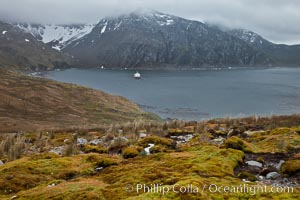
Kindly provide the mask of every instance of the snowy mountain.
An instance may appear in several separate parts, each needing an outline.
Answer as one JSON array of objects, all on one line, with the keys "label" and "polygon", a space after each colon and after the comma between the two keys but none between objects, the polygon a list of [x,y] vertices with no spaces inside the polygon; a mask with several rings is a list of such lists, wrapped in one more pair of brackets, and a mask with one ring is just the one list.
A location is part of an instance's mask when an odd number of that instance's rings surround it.
[{"label": "snowy mountain", "polygon": [[49,25],[27,24],[17,24],[16,26],[25,31],[28,33],[32,34],[35,38],[42,42],[50,44],[52,48],[59,50],[63,49],[65,47],[70,43],[90,33],[94,27],[95,26],[91,24],[81,25]]},{"label": "snowy mountain", "polygon": [[71,57],[64,55],[63,53],[51,48],[47,45],[39,41],[34,37],[30,34],[23,31],[11,24],[0,21],[0,67],[4,67],[12,69],[17,69],[21,71],[29,71],[50,70],[59,67],[59,68],[68,67],[72,61]]},{"label": "snowy mountain", "polygon": [[[251,31],[242,29],[228,30],[202,23],[198,21],[188,20],[180,17],[151,10],[146,11],[137,11],[127,14],[115,17],[109,17],[102,19],[95,25],[90,24],[72,25],[49,25],[27,24],[15,24],[14,28],[33,38],[23,38],[25,43],[35,40],[45,44],[53,50],[60,50],[62,55],[65,53],[72,56],[72,65],[88,67],[103,66],[110,68],[175,68],[177,69],[182,68],[186,69],[208,67],[222,67],[235,66],[239,67],[246,66],[300,66],[300,45],[281,45],[275,44],[265,39],[258,34]],[[7,34],[7,30],[3,29],[1,33],[3,37]]]},{"label": "snowy mountain", "polygon": [[229,66],[245,66],[268,65],[272,64],[270,59],[263,53],[253,48],[243,41],[217,28],[214,28],[200,22],[185,19],[175,16],[153,11],[149,12],[135,12],[117,17],[111,17],[102,19],[94,28],[90,33],[71,43],[62,50],[68,53],[79,59],[79,64],[86,66],[99,66],[103,65],[108,67],[147,68],[165,67],[174,68],[190,68],[208,66],[218,66],[222,67]]}]

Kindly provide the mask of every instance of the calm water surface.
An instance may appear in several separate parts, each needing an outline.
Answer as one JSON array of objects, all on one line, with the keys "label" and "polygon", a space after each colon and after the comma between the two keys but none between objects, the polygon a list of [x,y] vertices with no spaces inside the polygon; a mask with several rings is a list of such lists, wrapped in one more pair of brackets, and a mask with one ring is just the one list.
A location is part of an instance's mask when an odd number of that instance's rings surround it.
[{"label": "calm water surface", "polygon": [[78,69],[72,69],[61,71],[48,72],[45,76],[49,78],[64,82],[74,83],[102,90],[109,93],[126,97],[131,100],[137,103],[145,110],[156,113],[163,118],[174,118],[190,120],[196,120],[227,116],[234,117],[239,117],[253,115],[290,114],[300,112],[300,69],[288,68],[276,68],[274,69],[249,69],[208,71],[140,71],[142,78],[141,80],[136,80],[132,78],[135,71],[125,70]]}]

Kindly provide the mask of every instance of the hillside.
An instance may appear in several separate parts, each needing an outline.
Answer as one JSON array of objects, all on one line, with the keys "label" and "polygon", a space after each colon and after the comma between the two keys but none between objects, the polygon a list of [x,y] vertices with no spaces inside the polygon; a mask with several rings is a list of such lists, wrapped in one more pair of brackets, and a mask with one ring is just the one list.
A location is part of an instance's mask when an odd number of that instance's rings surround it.
[{"label": "hillside", "polygon": [[86,125],[92,126],[108,124],[114,122],[121,122],[132,121],[139,118],[144,119],[148,119],[148,114],[144,113],[137,105],[122,97],[112,95],[99,91],[75,85],[62,83],[39,78],[35,78],[22,75],[9,71],[0,68],[0,132],[11,131],[26,131],[40,129],[52,129],[78,127],[82,127]]},{"label": "hillside", "polygon": [[11,24],[2,22],[0,20],[0,67],[4,67],[10,69],[15,69],[21,71],[33,71],[50,70],[56,68],[61,68],[70,66],[72,60],[71,56],[68,56],[58,51],[39,41],[34,37],[30,34],[22,30]]},{"label": "hillside", "polygon": [[263,52],[275,61],[276,65],[287,66],[300,66],[300,45],[293,45],[275,44],[265,39],[261,36],[251,31],[240,29],[233,29],[235,30],[230,30],[229,33],[238,38],[244,41],[248,44],[254,48]]}]

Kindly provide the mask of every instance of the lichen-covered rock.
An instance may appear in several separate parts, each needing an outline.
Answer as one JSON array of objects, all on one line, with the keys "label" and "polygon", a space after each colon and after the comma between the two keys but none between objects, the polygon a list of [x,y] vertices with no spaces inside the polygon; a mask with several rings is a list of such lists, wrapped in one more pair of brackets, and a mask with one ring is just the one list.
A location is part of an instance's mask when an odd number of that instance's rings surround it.
[{"label": "lichen-covered rock", "polygon": [[277,172],[271,172],[267,174],[266,177],[267,179],[271,179],[274,180],[280,177],[280,174]]},{"label": "lichen-covered rock", "polygon": [[88,140],[87,142],[87,139],[83,138],[77,138],[77,143],[78,145],[82,145],[87,144]]},{"label": "lichen-covered rock", "polygon": [[255,161],[246,161],[246,164],[250,165],[248,166],[253,166],[261,168],[263,165],[262,163]]}]

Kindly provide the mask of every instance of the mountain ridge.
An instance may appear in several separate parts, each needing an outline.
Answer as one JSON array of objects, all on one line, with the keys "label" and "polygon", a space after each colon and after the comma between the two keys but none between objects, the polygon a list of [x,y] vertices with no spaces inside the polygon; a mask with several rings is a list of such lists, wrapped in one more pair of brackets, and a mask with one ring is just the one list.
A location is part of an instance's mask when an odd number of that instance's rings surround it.
[{"label": "mountain ridge", "polygon": [[86,35],[79,40],[75,41],[63,50],[79,59],[79,64],[93,66],[102,65],[110,67],[118,67],[137,68],[146,66],[153,68],[167,66],[176,68],[193,66],[196,67],[210,66],[247,65],[270,65],[271,61],[259,51],[255,50],[243,41],[227,33],[197,21],[187,20],[183,18],[165,14],[158,12],[154,12],[145,14],[133,13],[112,18],[104,18],[97,24],[90,34]]},{"label": "mountain ridge", "polygon": [[139,119],[147,120],[148,119],[158,119],[157,115],[152,115],[143,111],[138,105],[123,97],[113,95],[100,91],[73,84],[59,82],[42,78],[26,76],[12,71],[0,68],[0,132],[28,131],[32,131],[40,129],[60,129],[69,128],[87,125],[91,127],[102,125],[109,125],[112,123],[133,121]]},{"label": "mountain ridge", "polygon": [[219,27],[209,25],[198,21],[185,19],[177,16],[166,14],[152,10],[138,11],[114,17],[107,17],[102,19],[96,24],[44,25],[24,23],[18,23],[13,25],[24,32],[32,35],[37,41],[42,42],[52,48],[72,57],[72,66],[81,67],[95,67],[104,66],[107,68],[130,68],[134,69],[138,68],[157,69],[185,69],[221,67],[250,67],[295,66],[300,66],[300,45],[289,45],[275,44],[267,40],[256,33],[245,29],[237,29],[225,30]]},{"label": "mountain ridge", "polygon": [[262,51],[269,56],[279,64],[277,65],[284,65],[288,64],[290,66],[300,66],[300,45],[295,44],[297,45],[276,44],[271,42],[267,40],[261,36],[249,30],[241,29],[234,29],[227,32],[243,40],[251,46]]}]

